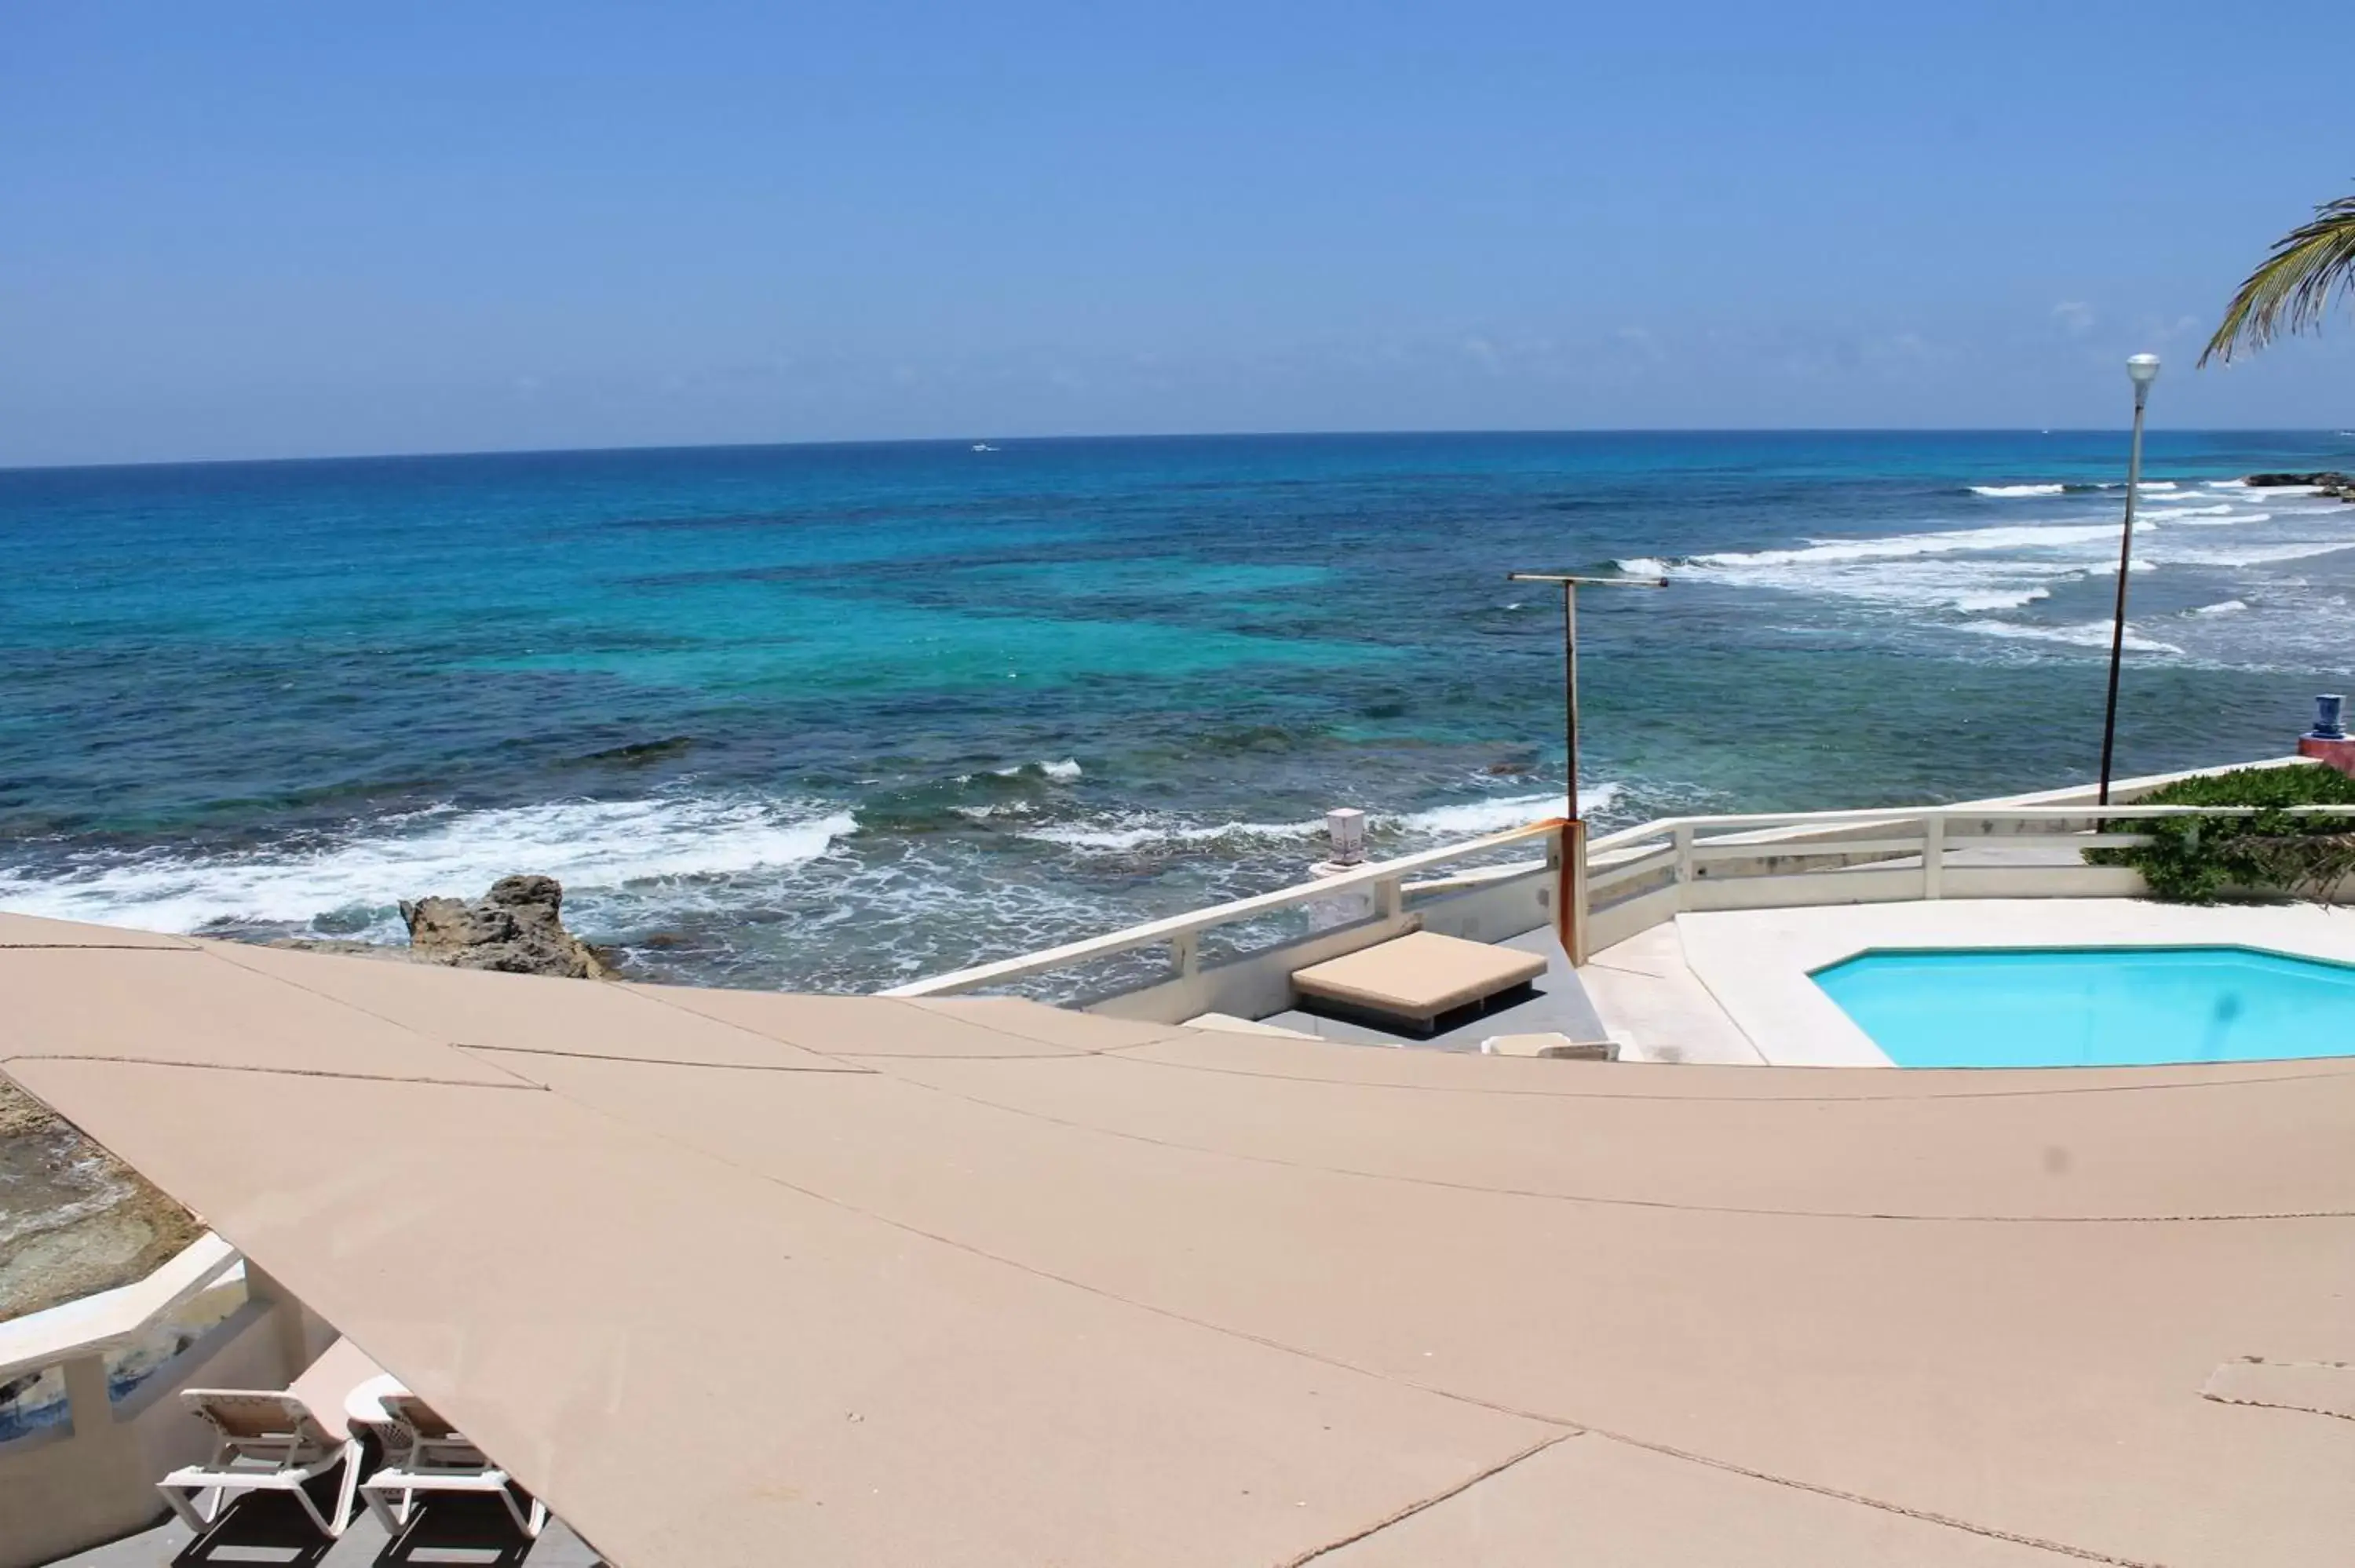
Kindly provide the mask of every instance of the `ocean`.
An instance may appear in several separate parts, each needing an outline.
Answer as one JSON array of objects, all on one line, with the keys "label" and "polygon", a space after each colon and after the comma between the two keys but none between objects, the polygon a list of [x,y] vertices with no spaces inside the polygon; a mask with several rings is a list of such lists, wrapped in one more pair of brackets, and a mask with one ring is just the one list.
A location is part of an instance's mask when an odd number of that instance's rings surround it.
[{"label": "ocean", "polygon": [[[1299,880],[1331,806],[1365,808],[1377,852],[1395,853],[1546,815],[1562,801],[1559,596],[1508,571],[1665,572],[1670,588],[1581,596],[1583,804],[1605,826],[1671,811],[1833,807],[1947,800],[2087,779],[2096,766],[2126,440],[2119,433],[1409,435],[994,441],[585,452],[0,471],[0,908],[189,933],[400,939],[397,899],[480,891],[511,871],[560,877],[570,925],[647,979],[857,991]],[[2121,774],[2284,752],[2310,718],[2312,694],[2347,685],[2355,506],[2237,482],[2249,471],[2355,467],[2355,436],[2159,432],[2147,439],[2120,728]]]}]

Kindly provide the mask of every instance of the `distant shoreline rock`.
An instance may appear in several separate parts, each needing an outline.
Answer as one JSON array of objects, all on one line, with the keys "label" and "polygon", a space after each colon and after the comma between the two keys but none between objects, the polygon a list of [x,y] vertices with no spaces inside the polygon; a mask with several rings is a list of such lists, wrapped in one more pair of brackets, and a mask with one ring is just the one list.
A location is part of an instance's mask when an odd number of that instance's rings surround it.
[{"label": "distant shoreline rock", "polygon": [[2292,486],[2313,486],[2320,493],[2350,503],[2355,503],[2355,476],[2339,471],[2317,471],[2303,472],[2289,471],[2253,473],[2244,477],[2243,483],[2252,488],[2275,488]]}]

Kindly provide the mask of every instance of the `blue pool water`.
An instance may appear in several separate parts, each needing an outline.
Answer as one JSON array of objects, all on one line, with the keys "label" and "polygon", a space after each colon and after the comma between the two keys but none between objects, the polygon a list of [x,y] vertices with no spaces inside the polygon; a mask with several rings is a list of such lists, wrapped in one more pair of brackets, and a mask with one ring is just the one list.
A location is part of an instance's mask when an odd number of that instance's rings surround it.
[{"label": "blue pool water", "polygon": [[2344,1054],[2355,1050],[2355,967],[2235,947],[1870,951],[1817,971],[1811,976],[1897,1065],[1909,1067],[2104,1065],[2248,1060]]}]

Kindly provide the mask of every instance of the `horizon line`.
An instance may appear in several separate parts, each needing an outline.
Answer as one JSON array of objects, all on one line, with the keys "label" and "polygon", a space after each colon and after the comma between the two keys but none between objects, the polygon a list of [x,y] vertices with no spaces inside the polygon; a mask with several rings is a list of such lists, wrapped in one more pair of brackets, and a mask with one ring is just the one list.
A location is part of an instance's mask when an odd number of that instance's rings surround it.
[{"label": "horizon line", "polygon": [[[417,461],[478,459],[841,450],[1014,444],[1339,440],[1395,438],[1748,436],[2038,436],[2128,435],[2130,427],[1881,426],[1636,426],[1629,427],[1489,427],[1089,433],[938,436],[742,441],[625,443],[622,445],[448,449],[437,450],[365,451],[286,456],[244,456],[34,463],[0,462],[0,474],[98,471],[117,470]],[[2348,436],[2350,432],[2322,427],[2156,427],[2149,434]]]}]

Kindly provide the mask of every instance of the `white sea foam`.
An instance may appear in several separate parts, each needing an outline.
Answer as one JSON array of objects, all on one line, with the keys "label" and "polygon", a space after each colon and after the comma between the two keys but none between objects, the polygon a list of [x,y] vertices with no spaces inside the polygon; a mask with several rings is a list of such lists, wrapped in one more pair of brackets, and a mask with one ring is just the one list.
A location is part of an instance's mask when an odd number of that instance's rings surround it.
[{"label": "white sea foam", "polygon": [[2048,597],[2058,583],[2077,576],[2114,546],[2115,526],[2024,524],[1850,540],[1817,539],[1796,548],[1705,555],[1668,565],[1670,575],[1721,584],[1858,600],[1893,609],[1979,613],[2019,607]]},{"label": "white sea foam", "polygon": [[[1059,781],[1067,781],[1082,777],[1082,766],[1074,759],[1068,758],[1058,761],[1042,759],[1029,764],[1021,764],[988,770],[992,776],[1003,778],[1017,778],[1028,771],[1035,771],[1045,778]],[[969,774],[955,775],[955,781],[961,784],[970,781],[975,775]]]},{"label": "white sea foam", "polygon": [[[1027,829],[1024,837],[1085,852],[1124,853],[1153,848],[1261,842],[1321,841],[1326,827],[1322,818],[1293,822],[1212,822],[1154,813],[1130,813],[1105,821]],[[1536,794],[1487,799],[1400,813],[1377,810],[1369,813],[1378,830],[1401,832],[1418,838],[1459,839],[1516,827],[1563,813],[1564,797]],[[1608,809],[1621,795],[1618,784],[1605,784],[1581,790],[1580,800],[1585,815]]]},{"label": "white sea foam", "polygon": [[[1376,820],[1417,834],[1443,838],[1465,837],[1499,832],[1564,814],[1565,796],[1540,795],[1500,797],[1433,808],[1388,818],[1378,812]],[[1621,787],[1613,782],[1581,790],[1582,816],[1607,810],[1621,796]]]},{"label": "white sea foam", "polygon": [[1032,814],[1036,809],[1029,801],[1013,800],[972,806],[954,806],[949,809],[957,814],[978,822],[998,817],[1023,816]]},{"label": "white sea foam", "polygon": [[2050,588],[2041,585],[2024,588],[2013,587],[1978,590],[1965,590],[1955,593],[1949,601],[1955,609],[1966,613],[1977,613],[2019,608],[2050,598]]},{"label": "white sea foam", "polygon": [[[1987,498],[2017,499],[2056,496],[2075,492],[2123,490],[2123,482],[2103,482],[2070,483],[2052,482],[2000,485],[1974,485],[1967,487],[1972,493]],[[2165,493],[2178,491],[2182,487],[2178,482],[2143,481],[2138,488],[2145,493]],[[2211,489],[2226,483],[2240,487],[2243,482],[2211,482]]]},{"label": "white sea foam", "polygon": [[1026,831],[1023,837],[1080,850],[1124,853],[1155,845],[1206,844],[1230,840],[1280,840],[1309,838],[1325,831],[1322,820],[1285,823],[1243,821],[1210,823],[1149,813],[1129,813],[1106,822],[1091,825],[1055,825]]},{"label": "white sea foam", "polygon": [[[2051,599],[2073,579],[2106,577],[2116,572],[2117,522],[2055,511],[2056,514],[1991,526],[1917,531],[1859,538],[1817,537],[1777,548],[1706,553],[1680,560],[1634,557],[1620,561],[1621,569],[1704,582],[1860,602],[1888,609],[1988,616]],[[2296,501],[2275,506],[2283,492],[2234,486],[2237,495],[2264,497],[2264,510],[2219,493],[2222,486],[2154,480],[2137,522],[2134,569],[2138,575],[2166,568],[2241,570],[2355,548],[2355,529],[2343,538],[2316,536],[2317,530],[2336,535],[2347,520],[2338,507]],[[2232,545],[2220,545],[2218,530],[2233,530]],[[1991,636],[2028,635],[1998,630]],[[2305,537],[2281,537],[2293,529]]]},{"label": "white sea foam", "polygon": [[2170,547],[2163,560],[2169,565],[2206,567],[2230,569],[2261,566],[2338,553],[2355,547],[2355,538],[2332,541],[2302,541],[2233,548],[2190,548]]},{"label": "white sea foam", "polygon": [[1625,575],[1642,577],[1661,577],[1670,575],[1673,564],[1659,557],[1631,557],[1618,560],[1614,563],[1616,568]]},{"label": "white sea foam", "polygon": [[186,933],[227,920],[299,924],[327,915],[385,912],[400,898],[439,893],[475,895],[499,876],[521,871],[554,875],[573,894],[648,881],[713,875],[811,860],[858,826],[847,812],[759,801],[657,798],[625,801],[568,801],[475,812],[439,809],[378,822],[344,841],[301,849],[202,856],[159,853],[119,857],[94,855],[46,880],[0,870],[0,907],[37,915]]},{"label": "white sea foam", "polygon": [[2018,524],[1854,539],[1815,539],[1801,547],[1747,552],[1725,552],[1696,556],[1684,564],[1687,568],[1737,570],[1863,561],[1895,560],[1922,556],[2028,549],[2055,549],[2117,536],[2115,524]]},{"label": "white sea foam", "polygon": [[2244,612],[2250,608],[2244,600],[2233,599],[2196,608],[2189,613],[2197,616],[2209,617]]},{"label": "white sea foam", "polygon": [[[1961,629],[1980,634],[2003,638],[2055,642],[2084,647],[2105,648],[2110,644],[2113,628],[2107,621],[2060,626],[2040,626],[1997,620],[1965,622]],[[2123,641],[2125,650],[2160,654],[2181,654],[2181,648],[2142,636],[2129,623]]]}]

